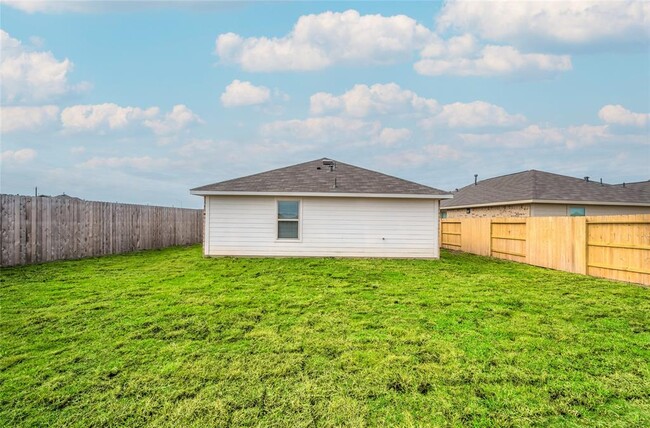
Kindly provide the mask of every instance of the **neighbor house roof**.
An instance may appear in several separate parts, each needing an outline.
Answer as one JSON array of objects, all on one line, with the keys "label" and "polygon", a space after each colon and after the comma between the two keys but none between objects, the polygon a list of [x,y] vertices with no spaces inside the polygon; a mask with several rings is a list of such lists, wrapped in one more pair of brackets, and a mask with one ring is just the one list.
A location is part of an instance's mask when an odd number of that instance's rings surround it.
[{"label": "neighbor house roof", "polygon": [[258,195],[262,194],[283,195],[348,196],[401,197],[442,199],[451,197],[450,193],[442,190],[326,158],[323,158],[303,163],[243,177],[207,185],[191,189],[191,193],[197,195]]},{"label": "neighbor house roof", "polygon": [[523,203],[565,203],[569,202],[594,203],[605,205],[650,205],[650,194],[638,189],[628,187],[616,186],[557,174],[534,170],[521,172],[487,179],[463,188],[453,194],[453,199],[441,202],[441,208],[464,208],[480,206],[488,206]]},{"label": "neighbor house roof", "polygon": [[635,189],[635,190],[639,190],[643,191],[647,193],[650,193],[650,179],[645,181],[618,184],[618,186]]}]

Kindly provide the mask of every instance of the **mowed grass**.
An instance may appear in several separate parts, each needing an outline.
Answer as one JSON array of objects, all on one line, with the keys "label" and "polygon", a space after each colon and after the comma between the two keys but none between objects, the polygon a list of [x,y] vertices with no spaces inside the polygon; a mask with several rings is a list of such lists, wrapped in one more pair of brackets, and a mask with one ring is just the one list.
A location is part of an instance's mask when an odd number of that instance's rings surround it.
[{"label": "mowed grass", "polygon": [[559,426],[650,427],[650,289],[470,255],[445,252],[439,260],[202,258],[199,246],[5,269],[1,273],[0,360],[0,426],[290,426]]}]

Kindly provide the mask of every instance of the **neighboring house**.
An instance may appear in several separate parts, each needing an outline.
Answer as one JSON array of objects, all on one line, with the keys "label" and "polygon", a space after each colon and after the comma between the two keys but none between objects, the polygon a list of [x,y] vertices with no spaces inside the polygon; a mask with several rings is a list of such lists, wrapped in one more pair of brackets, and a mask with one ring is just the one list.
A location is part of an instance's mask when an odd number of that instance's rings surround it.
[{"label": "neighboring house", "polygon": [[587,177],[581,179],[535,170],[531,170],[478,181],[453,193],[453,199],[443,201],[441,205],[441,216],[445,218],[486,217],[575,216],[594,215],[613,215],[650,213],[650,193],[634,186],[610,185],[592,181]]},{"label": "neighboring house", "polygon": [[639,190],[643,191],[647,193],[650,193],[650,180],[645,181],[619,184],[617,186]]},{"label": "neighboring house", "polygon": [[439,258],[438,228],[439,200],[452,197],[448,192],[325,158],[192,189],[190,193],[204,197],[205,219],[204,254],[208,256],[305,256]]}]

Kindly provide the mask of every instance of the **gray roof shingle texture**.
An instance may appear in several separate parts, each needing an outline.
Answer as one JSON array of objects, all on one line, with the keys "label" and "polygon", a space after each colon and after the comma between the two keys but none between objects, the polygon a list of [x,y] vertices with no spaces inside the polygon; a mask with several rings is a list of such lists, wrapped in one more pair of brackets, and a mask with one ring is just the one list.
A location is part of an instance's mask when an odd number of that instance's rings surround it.
[{"label": "gray roof shingle texture", "polygon": [[631,204],[638,203],[650,204],[650,194],[638,189],[604,184],[597,182],[534,170],[526,171],[479,181],[477,185],[472,184],[461,189],[453,194],[453,199],[442,201],[441,208],[448,208],[496,203],[504,203],[527,200],[544,201],[558,201],[610,202],[627,203]]},{"label": "gray roof shingle texture", "polygon": [[[334,171],[330,171],[330,167],[323,165],[323,161],[329,159],[324,158],[235,179],[234,179],[190,189],[194,191],[253,192],[284,193],[329,193],[334,194],[355,193],[378,194],[422,195],[448,195],[448,192],[366,169],[336,161],[336,167]],[[336,187],[333,186],[336,178]]]}]

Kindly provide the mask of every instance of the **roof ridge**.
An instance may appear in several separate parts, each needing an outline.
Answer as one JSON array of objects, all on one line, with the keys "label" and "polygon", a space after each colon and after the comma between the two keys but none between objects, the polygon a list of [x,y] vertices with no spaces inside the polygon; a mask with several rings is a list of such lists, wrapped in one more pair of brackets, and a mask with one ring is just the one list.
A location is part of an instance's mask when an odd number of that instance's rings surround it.
[{"label": "roof ridge", "polygon": [[[337,163],[338,163],[366,171],[376,174],[378,174],[394,179],[402,181],[408,183],[427,187],[438,191],[442,191],[442,189],[433,188],[433,187],[423,184],[408,180],[388,174],[383,173],[378,171],[371,170],[367,168],[349,164],[335,160],[336,159],[326,158],[332,160]],[[443,191],[445,193],[449,193],[451,192]]]}]

